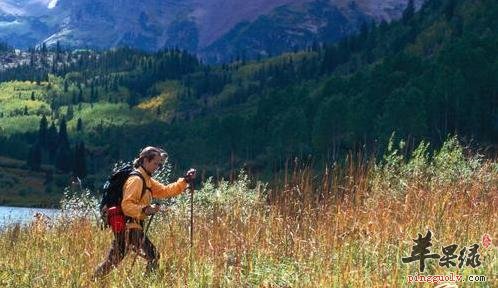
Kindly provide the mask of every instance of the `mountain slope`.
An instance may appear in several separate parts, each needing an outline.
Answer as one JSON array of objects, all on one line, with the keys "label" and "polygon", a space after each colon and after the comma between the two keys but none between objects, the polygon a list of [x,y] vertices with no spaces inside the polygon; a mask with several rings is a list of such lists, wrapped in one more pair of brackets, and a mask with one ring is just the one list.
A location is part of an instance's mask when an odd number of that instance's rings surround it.
[{"label": "mountain slope", "polygon": [[[120,159],[131,159],[144,143],[165,146],[179,165],[198,165],[212,175],[218,171],[225,172],[244,166],[255,171],[278,169],[284,166],[287,159],[311,157],[320,161],[339,161],[347,152],[360,150],[367,155],[382,152],[394,130],[397,138],[408,139],[408,152],[419,140],[427,140],[438,145],[450,134],[457,134],[490,147],[496,147],[498,131],[498,88],[496,59],[498,36],[496,28],[498,9],[493,0],[458,0],[453,7],[435,0],[429,2],[417,13],[406,13],[401,20],[367,29],[336,44],[257,61],[239,61],[224,65],[206,65],[183,53],[173,50],[152,54],[126,49],[103,51],[64,51],[57,57],[55,51],[43,56],[43,51],[33,52],[38,60],[33,66],[0,72],[0,79],[20,79],[33,81],[3,83],[0,125],[10,137],[0,137],[0,152],[12,157],[29,158],[28,146],[36,148],[37,124],[42,114],[49,122],[62,123],[65,117],[72,144],[84,141],[91,158],[92,174]],[[58,58],[65,63],[52,64]],[[45,147],[43,160],[48,161]]]},{"label": "mountain slope", "polygon": [[241,22],[222,37],[201,51],[209,62],[219,62],[228,57],[234,58],[238,57],[251,58],[262,56],[277,55],[287,51],[300,50],[315,43],[328,42],[336,42],[341,39],[356,32],[362,23],[367,23],[373,20],[355,5],[351,5],[342,9],[334,6],[324,1],[315,1],[296,6],[283,6],[273,10],[270,14],[262,16],[251,22]]},{"label": "mountain slope", "polygon": [[[275,40],[262,35],[281,35],[285,40],[275,52],[279,53],[297,47],[304,47],[314,42],[331,42],[356,31],[361,23],[366,22],[385,20],[389,21],[399,17],[406,6],[407,0],[372,1],[322,0],[256,0],[252,1],[232,0],[170,0],[166,1],[156,0],[133,1],[129,0],[83,0],[79,1],[61,0],[25,0],[21,1],[7,0],[0,5],[0,39],[19,47],[26,47],[45,42],[52,46],[58,41],[65,46],[107,48],[126,45],[146,50],[156,50],[166,47],[179,47],[207,58],[227,61],[242,50],[249,52],[247,56],[274,54],[263,47],[273,47]],[[323,33],[323,25],[336,27],[334,33]],[[423,0],[417,0],[419,5]],[[230,54],[225,56],[227,50]]]}]

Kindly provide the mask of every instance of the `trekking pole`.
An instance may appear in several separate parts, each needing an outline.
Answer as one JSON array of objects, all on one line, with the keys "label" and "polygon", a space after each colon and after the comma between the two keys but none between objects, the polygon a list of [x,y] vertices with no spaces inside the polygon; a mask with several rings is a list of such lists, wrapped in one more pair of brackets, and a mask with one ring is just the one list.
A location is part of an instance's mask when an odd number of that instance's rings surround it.
[{"label": "trekking pole", "polygon": [[137,247],[136,246],[137,250],[133,260],[130,270],[130,272],[131,272],[133,268],[140,250],[143,245],[145,241],[146,236],[149,229],[151,223],[153,219],[155,214],[154,214],[152,215],[151,216],[149,222],[148,222],[144,232],[143,236],[141,240],[140,245],[141,246]]},{"label": "trekking pole", "polygon": [[194,224],[193,215],[193,200],[194,188],[194,184],[192,180],[192,183],[189,184],[190,188],[190,247],[192,250],[193,246],[193,228]]},{"label": "trekking pole", "polygon": [[194,185],[192,180],[192,183],[189,183],[190,193],[190,239],[189,260],[189,274],[192,275],[193,271],[192,266],[193,268],[193,258],[194,260],[193,253],[193,231],[194,227],[193,210],[193,203]]}]

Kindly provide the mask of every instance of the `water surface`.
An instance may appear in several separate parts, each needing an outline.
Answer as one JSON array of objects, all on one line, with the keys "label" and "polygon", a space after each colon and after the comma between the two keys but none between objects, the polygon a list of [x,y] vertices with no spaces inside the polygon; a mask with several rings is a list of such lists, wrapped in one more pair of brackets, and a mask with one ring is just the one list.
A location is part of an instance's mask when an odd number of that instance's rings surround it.
[{"label": "water surface", "polygon": [[4,206],[0,206],[0,229],[4,229],[6,227],[17,224],[25,225],[30,223],[35,219],[34,216],[37,212],[42,213],[46,216],[50,217],[52,219],[57,216],[61,212],[57,209],[33,208],[18,207]]}]

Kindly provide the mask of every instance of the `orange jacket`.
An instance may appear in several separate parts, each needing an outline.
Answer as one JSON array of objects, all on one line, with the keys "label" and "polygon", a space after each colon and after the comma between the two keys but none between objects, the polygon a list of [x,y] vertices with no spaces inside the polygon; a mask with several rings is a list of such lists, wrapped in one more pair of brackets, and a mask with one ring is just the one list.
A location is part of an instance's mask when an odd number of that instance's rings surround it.
[{"label": "orange jacket", "polygon": [[176,196],[186,189],[187,183],[184,178],[180,178],[174,183],[167,185],[162,184],[148,175],[142,167],[137,169],[145,179],[146,190],[141,198],[142,193],[143,181],[139,176],[135,175],[128,178],[123,187],[123,199],[121,205],[124,214],[134,219],[134,221],[126,224],[128,228],[141,228],[138,222],[146,218],[143,208],[151,204],[152,198],[163,198]]}]

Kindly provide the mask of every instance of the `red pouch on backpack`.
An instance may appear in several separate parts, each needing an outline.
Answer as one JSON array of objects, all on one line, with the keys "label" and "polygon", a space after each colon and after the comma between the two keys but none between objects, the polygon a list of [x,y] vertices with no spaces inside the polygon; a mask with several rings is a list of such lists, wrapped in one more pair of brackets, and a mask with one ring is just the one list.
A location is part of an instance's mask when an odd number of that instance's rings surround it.
[{"label": "red pouch on backpack", "polygon": [[121,208],[122,207],[114,206],[107,209],[107,219],[108,223],[111,227],[112,231],[115,233],[119,233],[124,231],[126,226],[125,220],[125,216],[122,211]]}]

